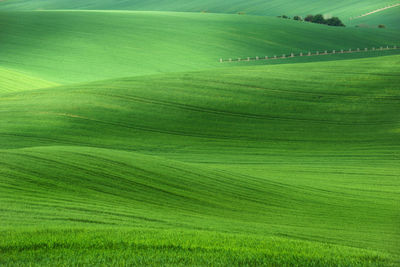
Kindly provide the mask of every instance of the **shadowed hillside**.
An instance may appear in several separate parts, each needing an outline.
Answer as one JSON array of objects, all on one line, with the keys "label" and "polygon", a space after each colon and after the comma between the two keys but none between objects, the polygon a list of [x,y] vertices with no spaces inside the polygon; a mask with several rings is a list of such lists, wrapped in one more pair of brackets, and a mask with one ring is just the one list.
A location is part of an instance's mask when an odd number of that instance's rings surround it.
[{"label": "shadowed hillside", "polygon": [[81,82],[128,76],[137,76],[147,74],[196,70],[220,67],[219,58],[236,58],[241,57],[289,54],[291,52],[305,52],[310,50],[341,49],[399,44],[398,39],[391,31],[380,31],[376,29],[346,29],[264,17],[227,15],[156,12],[92,12],[59,11],[55,12],[38,12],[4,13],[0,17],[0,31],[2,38],[0,53],[2,67],[30,76],[59,83]]}]

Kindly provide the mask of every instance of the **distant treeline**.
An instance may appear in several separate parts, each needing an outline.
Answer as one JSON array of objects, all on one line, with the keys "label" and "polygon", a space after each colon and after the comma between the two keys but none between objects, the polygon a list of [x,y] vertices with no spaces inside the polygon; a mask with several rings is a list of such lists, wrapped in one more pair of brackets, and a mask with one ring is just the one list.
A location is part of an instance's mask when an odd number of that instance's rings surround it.
[{"label": "distant treeline", "polygon": [[[329,25],[330,26],[340,26],[344,27],[346,25],[337,17],[332,17],[326,20],[322,14],[318,14],[316,15],[307,15],[304,19],[300,16],[294,16],[293,19],[299,21],[305,21],[313,23]],[[281,15],[283,16],[278,16],[279,18],[290,19],[292,19],[291,18],[285,15]]]}]

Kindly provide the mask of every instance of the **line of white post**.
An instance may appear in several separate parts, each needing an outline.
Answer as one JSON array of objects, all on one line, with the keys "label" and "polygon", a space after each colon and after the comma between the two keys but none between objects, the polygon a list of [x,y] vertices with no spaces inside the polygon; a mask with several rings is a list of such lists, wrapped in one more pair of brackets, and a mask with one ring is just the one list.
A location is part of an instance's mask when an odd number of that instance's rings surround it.
[{"label": "line of white post", "polygon": [[[386,47],[382,46],[381,46],[377,49],[381,51],[383,50],[398,49],[398,48],[395,44],[392,49],[391,47],[387,45]],[[321,54],[325,55],[329,54],[328,50],[326,50]],[[350,48],[348,51],[348,53],[356,52]],[[294,53],[292,52],[289,57],[291,57],[291,58],[295,57]],[[221,58],[219,60],[220,63],[223,63],[225,59]],[[311,56],[313,55],[312,52],[308,52],[307,55],[307,56]],[[287,54],[283,54],[281,58],[287,58]],[[363,51],[359,48],[356,49],[357,53]],[[301,57],[305,55],[302,51],[301,53],[300,51],[299,56],[301,56]],[[336,54],[337,52],[336,50],[332,50],[332,53],[330,54]],[[372,47],[371,51],[375,51],[378,50],[374,47]],[[256,55],[255,60],[260,60],[260,57]],[[339,53],[345,53],[344,49],[341,49]],[[251,59],[252,58],[248,57],[247,56],[246,61],[250,61]],[[320,55],[320,51],[316,51],[316,54],[314,55]],[[275,55],[271,58],[275,59],[279,58]],[[267,56],[265,56],[265,60],[271,59]],[[369,49],[368,48],[364,48],[364,51],[369,51]],[[231,62],[233,61],[232,58],[229,58],[228,61]],[[239,58],[236,60],[239,62],[243,59]]]}]

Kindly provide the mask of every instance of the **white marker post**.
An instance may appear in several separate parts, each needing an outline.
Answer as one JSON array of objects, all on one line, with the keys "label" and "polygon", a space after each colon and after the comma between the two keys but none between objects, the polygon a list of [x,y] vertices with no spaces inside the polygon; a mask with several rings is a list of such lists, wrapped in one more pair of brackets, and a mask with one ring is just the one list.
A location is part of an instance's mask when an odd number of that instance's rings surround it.
[{"label": "white marker post", "polygon": [[303,55],[303,53],[301,51],[300,54],[301,58]]},{"label": "white marker post", "polygon": [[308,56],[311,56],[311,52],[308,52]]},{"label": "white marker post", "polygon": [[223,61],[222,57],[220,60],[220,63],[224,62]]},{"label": "white marker post", "polygon": [[291,53],[291,57],[294,57],[294,53]]},{"label": "white marker post", "polygon": [[248,56],[247,61],[250,61],[250,57],[249,58]]},{"label": "white marker post", "polygon": [[260,57],[256,56],[256,60],[259,60],[259,58]]},{"label": "white marker post", "polygon": [[335,54],[336,52],[336,50],[334,50],[333,49],[332,54]]}]

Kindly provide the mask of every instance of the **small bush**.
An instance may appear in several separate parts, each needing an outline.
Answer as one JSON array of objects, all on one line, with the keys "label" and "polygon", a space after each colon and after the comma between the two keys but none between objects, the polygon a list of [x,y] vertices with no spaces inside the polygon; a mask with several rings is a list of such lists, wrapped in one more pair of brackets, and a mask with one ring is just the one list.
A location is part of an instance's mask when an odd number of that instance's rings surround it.
[{"label": "small bush", "polygon": [[312,22],[314,18],[314,16],[312,15],[307,15],[305,19],[304,20],[308,22]]},{"label": "small bush", "polygon": [[386,28],[386,26],[382,24],[381,24],[377,26],[379,27],[377,28],[382,28],[380,29],[385,28]]},{"label": "small bush", "polygon": [[299,21],[303,21],[302,17],[300,16],[294,16],[293,19]]}]

